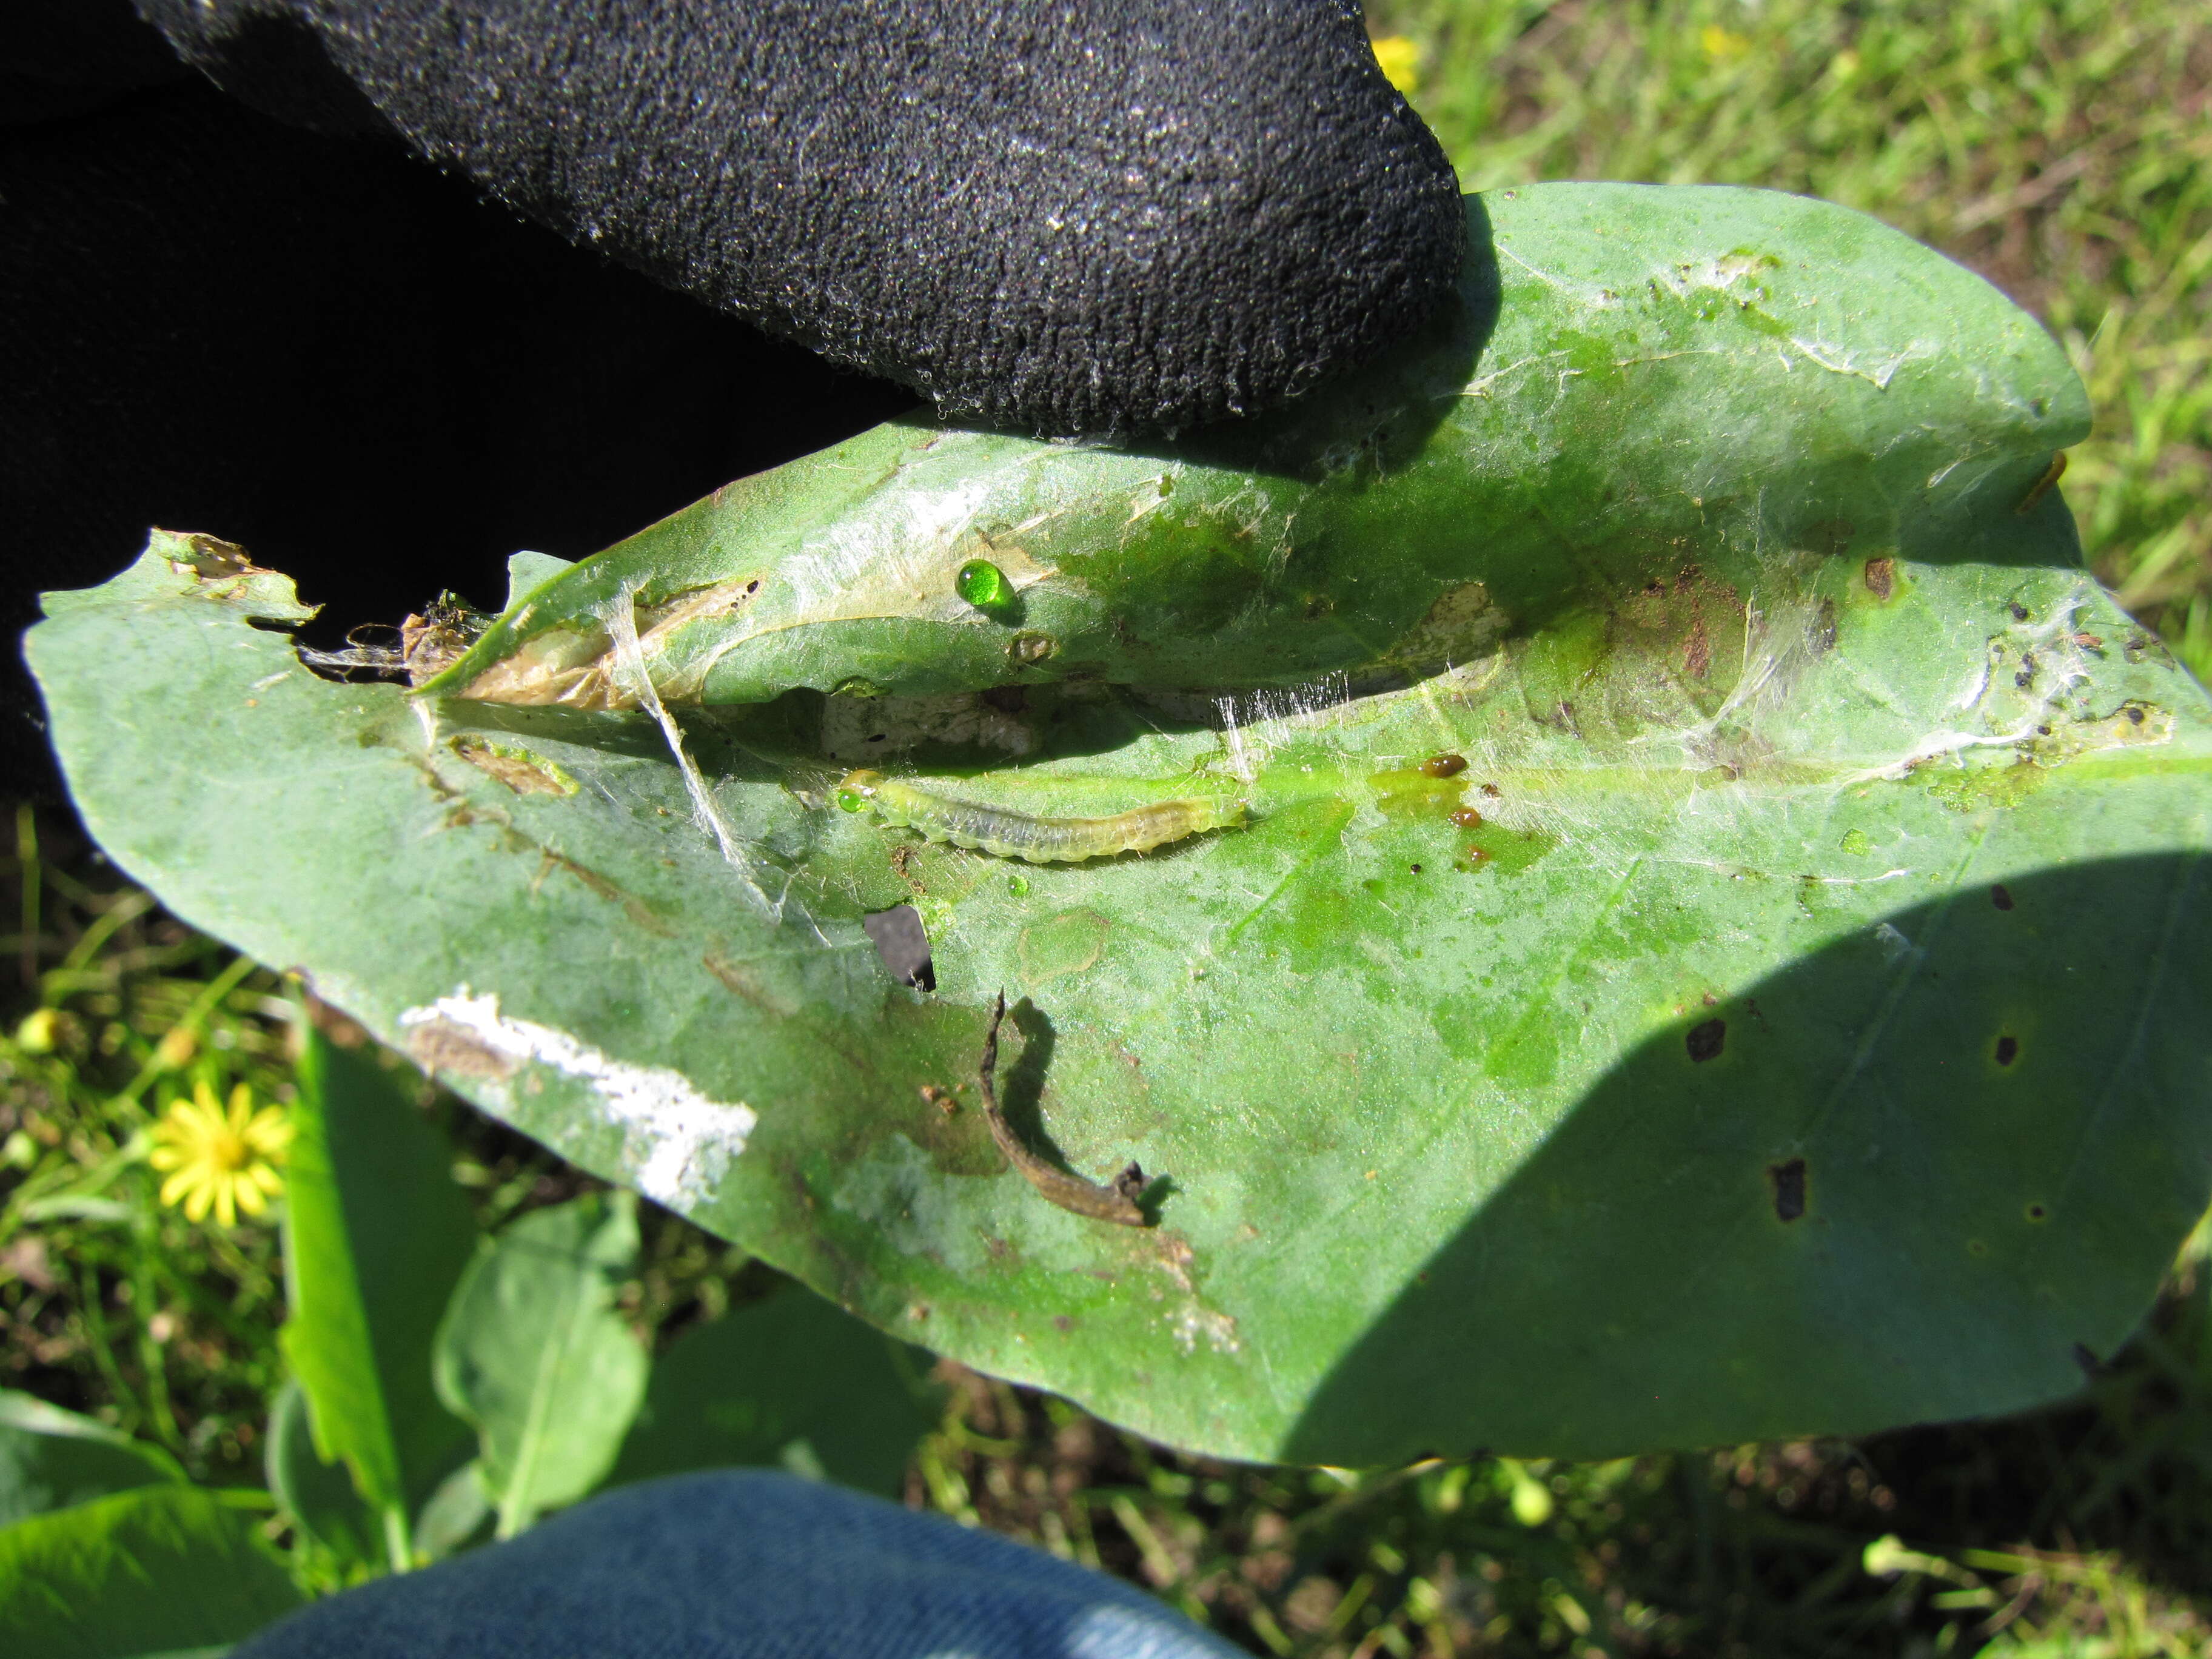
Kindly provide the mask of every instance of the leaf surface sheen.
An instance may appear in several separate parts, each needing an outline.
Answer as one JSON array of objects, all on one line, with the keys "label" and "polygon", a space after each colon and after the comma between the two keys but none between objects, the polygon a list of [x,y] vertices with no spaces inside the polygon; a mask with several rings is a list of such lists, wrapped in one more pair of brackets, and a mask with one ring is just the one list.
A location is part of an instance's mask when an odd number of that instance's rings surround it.
[{"label": "leaf surface sheen", "polygon": [[[671,759],[664,727],[641,715],[329,685],[246,615],[297,614],[276,578],[233,593],[160,556],[101,589],[55,599],[30,647],[88,824],[185,918],[270,961],[305,965],[322,994],[477,1101],[586,1168],[631,1182],[889,1331],[1216,1455],[1358,1465],[1478,1447],[1587,1456],[2015,1409],[2069,1390],[2144,1307],[2206,1195],[2206,696],[2081,570],[2051,453],[2082,431],[2081,401],[2047,337],[1957,268],[1841,210],[1753,192],[1546,186],[1491,198],[1497,313],[1358,384],[1308,419],[1389,427],[1426,380],[1445,386],[1405,448],[1386,441],[1303,473],[1283,429],[1158,454],[895,426],[748,482],[519,597],[459,679],[569,627],[573,645],[630,594],[646,626],[633,664],[673,702],[722,690],[802,690],[726,708],[672,709],[733,866]],[[880,764],[966,800],[1041,815],[1100,816],[1231,787],[1249,825],[1077,867],[1020,865],[922,843],[830,805],[845,769]],[[726,649],[733,611],[653,635],[653,605],[767,571],[760,593],[841,547],[848,574],[904,568],[920,596]],[[1007,1116],[1031,1147],[1092,1180],[1127,1160],[1168,1177],[1147,1199],[1158,1225],[1114,1227],[1048,1206],[994,1144],[973,1085],[988,1009],[1002,987],[1011,1010],[999,1077]],[[974,544],[1060,502],[1080,583],[1030,580],[1018,624],[950,607]],[[911,903],[933,944],[935,992],[896,985],[860,927],[864,915]],[[1194,517],[1158,543],[1092,533],[1133,511],[1133,478]],[[519,787],[518,752],[580,785],[573,793]],[[1040,630],[1061,642],[1007,678],[1012,637]]]},{"label": "leaf surface sheen", "polygon": [[613,1304],[619,1280],[633,1266],[638,1243],[634,1200],[624,1192],[610,1205],[595,1194],[526,1214],[487,1243],[462,1279],[440,1329],[435,1371],[438,1390],[452,1411],[478,1426],[481,1442],[479,1474],[499,1513],[498,1536],[507,1537],[526,1528],[542,1513],[585,1497],[610,1470],[645,1393],[648,1358]]}]

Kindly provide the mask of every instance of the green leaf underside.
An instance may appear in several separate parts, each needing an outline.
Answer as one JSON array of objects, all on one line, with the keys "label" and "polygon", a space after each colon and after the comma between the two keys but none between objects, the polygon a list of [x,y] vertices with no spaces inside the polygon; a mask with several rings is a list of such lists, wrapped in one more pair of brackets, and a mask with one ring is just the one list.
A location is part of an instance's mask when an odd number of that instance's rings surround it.
[{"label": "green leaf underside", "polygon": [[[1821,532],[1733,507],[1698,533],[1592,549],[1548,596],[1468,558],[1510,626],[1394,690],[1333,678],[1224,699],[1032,680],[1024,697],[925,702],[811,695],[681,717],[743,872],[700,824],[660,731],[645,716],[441,700],[316,680],[248,617],[301,614],[280,578],[195,579],[155,552],[101,590],[56,597],[30,645],[80,810],[111,854],[191,921],[281,963],[526,1133],[738,1241],[883,1328],[1001,1375],[1042,1383],[1163,1440],[1224,1455],[1358,1465],[1474,1449],[1577,1456],[2008,1410],[2065,1392],[2129,1331],[2206,1196],[2204,884],[2212,722],[2201,690],[2088,580],[2056,491],[2017,511],[2054,445],[2078,437],[2079,392],[2060,368],[2034,392],[2033,324],[1945,290],[1955,320],[1876,383],[1798,356],[1753,410],[1684,390],[1669,429],[1718,457],[1781,426],[1973,429],[1972,399],[1915,403],[1918,386],[2021,383],[1983,439],[2014,451],[1958,493],[1830,466]],[[1033,815],[1097,816],[1229,783],[1249,803],[1250,825],[1082,867],[1019,866],[885,830],[828,805],[843,768],[885,756],[948,793]],[[1665,273],[1738,246],[1699,247],[1694,212],[1594,223],[1599,187],[1558,187],[1495,205],[1504,319],[1557,305],[1588,335],[1619,311],[1556,273],[1577,258]],[[1096,1180],[1133,1157],[1158,1176],[1156,1228],[1114,1228],[1050,1206],[997,1152],[972,1086],[988,1004],[1002,986],[1012,1004],[1000,1075],[1009,1119],[1033,1148]],[[934,995],[892,984],[858,922],[913,902],[933,943]],[[1807,222],[1805,258],[1779,229],[1770,245],[1850,319],[1866,270],[1838,270]],[[534,754],[580,787],[525,790],[471,760],[461,735]],[[772,476],[738,501],[754,529],[815,511],[801,484]],[[1771,500],[1808,497],[1771,445]],[[1387,574],[1394,543],[1370,525],[1364,557]],[[974,550],[950,520],[946,578]],[[1418,769],[1440,752],[1468,763],[1446,780]],[[1364,486],[1385,525],[1395,474]]]},{"label": "green leaf underside", "polygon": [[644,1395],[648,1360],[614,1305],[615,1291],[636,1255],[637,1233],[634,1204],[626,1192],[611,1206],[594,1195],[525,1215],[484,1246],[461,1280],[441,1328],[436,1356],[437,1389],[447,1405],[480,1430],[480,1477],[500,1512],[500,1536],[523,1531],[541,1512],[578,1500],[597,1486],[611,1468]]},{"label": "green leaf underside", "polygon": [[811,1294],[787,1289],[684,1334],[653,1365],[644,1407],[624,1443],[610,1480],[625,1482],[720,1465],[776,1465],[896,1498],[915,1443],[939,1419],[939,1391],[919,1380],[924,1361]]},{"label": "green leaf underside", "polygon": [[309,1534],[348,1564],[361,1563],[380,1568],[388,1565],[385,1520],[364,1502],[345,1464],[325,1461],[315,1446],[313,1410],[297,1378],[286,1382],[271,1407],[266,1434],[264,1470],[270,1491],[287,1515]]},{"label": "green leaf underside", "polygon": [[124,1492],[22,1522],[0,1532],[0,1649],[15,1659],[112,1659],[164,1654],[235,1643],[300,1604],[301,1597],[280,1564],[256,1539],[253,1518],[226,1505],[216,1494],[177,1485]]}]

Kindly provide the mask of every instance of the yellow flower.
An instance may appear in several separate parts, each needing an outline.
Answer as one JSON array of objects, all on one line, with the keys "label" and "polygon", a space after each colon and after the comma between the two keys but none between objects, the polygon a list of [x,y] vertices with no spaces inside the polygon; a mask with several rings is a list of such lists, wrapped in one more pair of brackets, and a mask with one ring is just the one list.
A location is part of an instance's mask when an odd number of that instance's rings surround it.
[{"label": "yellow flower", "polygon": [[192,1099],[173,1101],[151,1133],[155,1145],[148,1158],[154,1169],[171,1171],[159,1194],[163,1204],[182,1204],[188,1220],[204,1220],[211,1206],[222,1227],[234,1226],[239,1211],[255,1216],[264,1212],[268,1197],[282,1192],[283,1180],[276,1169],[295,1133],[283,1109],[271,1104],[254,1111],[250,1087],[242,1082],[234,1088],[226,1110],[205,1080],[200,1080]]},{"label": "yellow flower", "polygon": [[1717,24],[1708,24],[1700,32],[1700,45],[1708,60],[1716,64],[1732,61],[1743,56],[1751,49],[1752,43],[1748,38]]},{"label": "yellow flower", "polygon": [[1418,90],[1421,49],[1416,42],[1405,35],[1392,35],[1370,41],[1379,67],[1390,84],[1402,94],[1409,97]]}]

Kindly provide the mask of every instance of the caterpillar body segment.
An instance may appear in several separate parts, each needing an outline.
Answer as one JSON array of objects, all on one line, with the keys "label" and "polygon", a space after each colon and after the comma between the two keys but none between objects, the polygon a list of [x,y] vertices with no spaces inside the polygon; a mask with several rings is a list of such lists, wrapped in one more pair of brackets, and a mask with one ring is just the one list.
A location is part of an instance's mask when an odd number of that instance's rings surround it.
[{"label": "caterpillar body segment", "polygon": [[1243,825],[1248,817],[1244,801],[1232,799],[1185,799],[1154,803],[1107,817],[1049,817],[1029,816],[940,795],[864,769],[849,773],[835,793],[838,805],[851,812],[872,808],[887,828],[909,828],[929,840],[950,843],[998,857],[1036,863],[1070,863],[1132,852],[1144,852],[1205,831]]}]

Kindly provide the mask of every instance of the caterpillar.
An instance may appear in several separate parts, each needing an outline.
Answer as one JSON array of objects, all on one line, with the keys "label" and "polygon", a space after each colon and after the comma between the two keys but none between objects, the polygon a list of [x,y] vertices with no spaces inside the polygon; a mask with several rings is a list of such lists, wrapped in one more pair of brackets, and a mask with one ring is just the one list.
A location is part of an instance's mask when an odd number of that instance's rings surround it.
[{"label": "caterpillar", "polygon": [[1073,862],[1152,848],[1215,829],[1245,823],[1246,806],[1242,799],[1186,799],[1155,803],[1109,817],[1095,818],[1032,817],[942,796],[864,769],[847,775],[835,793],[837,805],[848,812],[872,807],[886,827],[912,829],[927,839],[951,843],[1000,857],[1037,863]]}]

